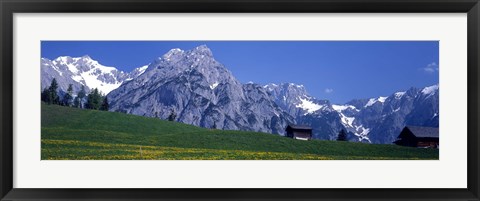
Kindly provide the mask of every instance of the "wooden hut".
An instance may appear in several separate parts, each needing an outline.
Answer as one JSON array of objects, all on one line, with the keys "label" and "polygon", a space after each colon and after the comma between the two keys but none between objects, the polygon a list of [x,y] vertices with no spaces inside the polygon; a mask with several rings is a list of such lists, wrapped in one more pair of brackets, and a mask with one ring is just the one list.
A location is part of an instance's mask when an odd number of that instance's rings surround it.
[{"label": "wooden hut", "polygon": [[294,139],[305,140],[311,140],[312,138],[312,128],[308,126],[298,125],[288,125],[286,128],[286,137],[289,137]]},{"label": "wooden hut", "polygon": [[394,143],[398,145],[404,146],[415,147],[425,147],[438,148],[439,144],[439,130],[438,128],[430,127],[408,126],[406,126],[401,132]]}]

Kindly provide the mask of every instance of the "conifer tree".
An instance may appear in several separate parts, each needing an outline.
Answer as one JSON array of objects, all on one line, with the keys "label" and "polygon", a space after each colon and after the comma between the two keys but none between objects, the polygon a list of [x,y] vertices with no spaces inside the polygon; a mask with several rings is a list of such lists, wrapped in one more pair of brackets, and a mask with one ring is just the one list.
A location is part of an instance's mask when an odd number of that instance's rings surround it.
[{"label": "conifer tree", "polygon": [[87,99],[86,108],[88,109],[92,109],[96,110],[100,109],[102,101],[102,97],[99,92],[97,88],[95,88],[95,89],[91,91],[89,95],[88,94]]},{"label": "conifer tree", "polygon": [[211,129],[216,129],[217,127],[216,122],[214,122],[213,127],[212,125]]},{"label": "conifer tree", "polygon": [[48,102],[49,91],[48,88],[44,88],[41,94],[41,101],[46,102]]},{"label": "conifer tree", "polygon": [[109,110],[108,98],[105,96],[103,99],[102,105],[100,106],[100,110],[107,111]]},{"label": "conifer tree", "polygon": [[57,92],[58,84],[55,78],[51,81],[51,84],[49,88],[44,90],[42,93],[42,100],[49,104],[60,104],[60,100],[58,95]]},{"label": "conifer tree", "polygon": [[80,98],[79,100],[78,96],[74,98],[73,103],[73,107],[78,108],[80,108],[81,104],[80,106]]},{"label": "conifer tree", "polygon": [[78,93],[76,98],[77,100],[77,104],[74,103],[74,105],[76,105],[75,107],[81,108],[85,108],[83,106],[83,99],[85,98],[86,94],[84,86],[82,84],[81,89]]},{"label": "conifer tree", "polygon": [[176,117],[176,113],[175,113],[174,109],[171,109],[171,112],[168,118],[168,121],[175,121]]},{"label": "conifer tree", "polygon": [[72,105],[73,95],[73,91],[72,84],[69,84],[69,88],[68,86],[67,92],[64,96],[62,101],[62,105],[66,106],[70,106]]},{"label": "conifer tree", "polygon": [[337,137],[337,141],[347,141],[347,134],[345,130],[343,128],[339,133]]}]

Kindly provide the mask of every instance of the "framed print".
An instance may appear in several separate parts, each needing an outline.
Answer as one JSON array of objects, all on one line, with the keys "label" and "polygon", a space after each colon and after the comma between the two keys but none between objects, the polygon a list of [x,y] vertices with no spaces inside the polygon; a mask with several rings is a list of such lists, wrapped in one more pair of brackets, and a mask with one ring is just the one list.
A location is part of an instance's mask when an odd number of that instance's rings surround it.
[{"label": "framed print", "polygon": [[348,1],[229,1],[105,1],[2,1],[1,108],[1,200],[114,200],[118,199],[135,200],[204,200],[208,199],[237,200],[315,199],[320,200],[478,200],[478,77],[478,1]]}]

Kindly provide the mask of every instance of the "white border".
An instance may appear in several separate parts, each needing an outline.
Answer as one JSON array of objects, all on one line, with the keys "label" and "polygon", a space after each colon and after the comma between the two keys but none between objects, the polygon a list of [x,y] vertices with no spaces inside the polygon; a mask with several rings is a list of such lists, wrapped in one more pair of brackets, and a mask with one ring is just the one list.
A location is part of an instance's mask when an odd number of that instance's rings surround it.
[{"label": "white border", "polygon": [[[182,188],[186,187],[231,188],[384,188],[467,188],[467,156],[466,152],[467,122],[467,14],[14,14],[14,188]],[[440,112],[440,138],[442,143],[439,161],[40,161],[40,83],[39,68],[41,40],[440,40]],[[291,170],[302,170],[302,174],[293,174]]]}]

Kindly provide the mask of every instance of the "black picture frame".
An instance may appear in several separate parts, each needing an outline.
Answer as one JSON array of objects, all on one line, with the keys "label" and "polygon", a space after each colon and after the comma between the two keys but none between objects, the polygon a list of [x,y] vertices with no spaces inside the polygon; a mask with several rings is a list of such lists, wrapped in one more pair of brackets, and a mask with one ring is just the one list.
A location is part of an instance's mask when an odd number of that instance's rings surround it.
[{"label": "black picture frame", "polygon": [[[0,194],[1,200],[431,200],[479,200],[479,149],[480,143],[478,135],[479,113],[479,53],[479,18],[480,9],[479,0],[325,0],[233,0],[227,1],[215,0],[85,0],[0,0],[1,18],[0,92],[1,96],[0,113],[0,126],[1,130],[0,143]],[[18,13],[114,13],[121,12],[139,13],[148,12],[185,13],[254,13],[258,12],[273,13],[315,13],[319,12],[340,13],[467,13],[468,23],[468,160],[468,187],[464,189],[21,189],[13,188],[13,104],[13,14]]]}]

